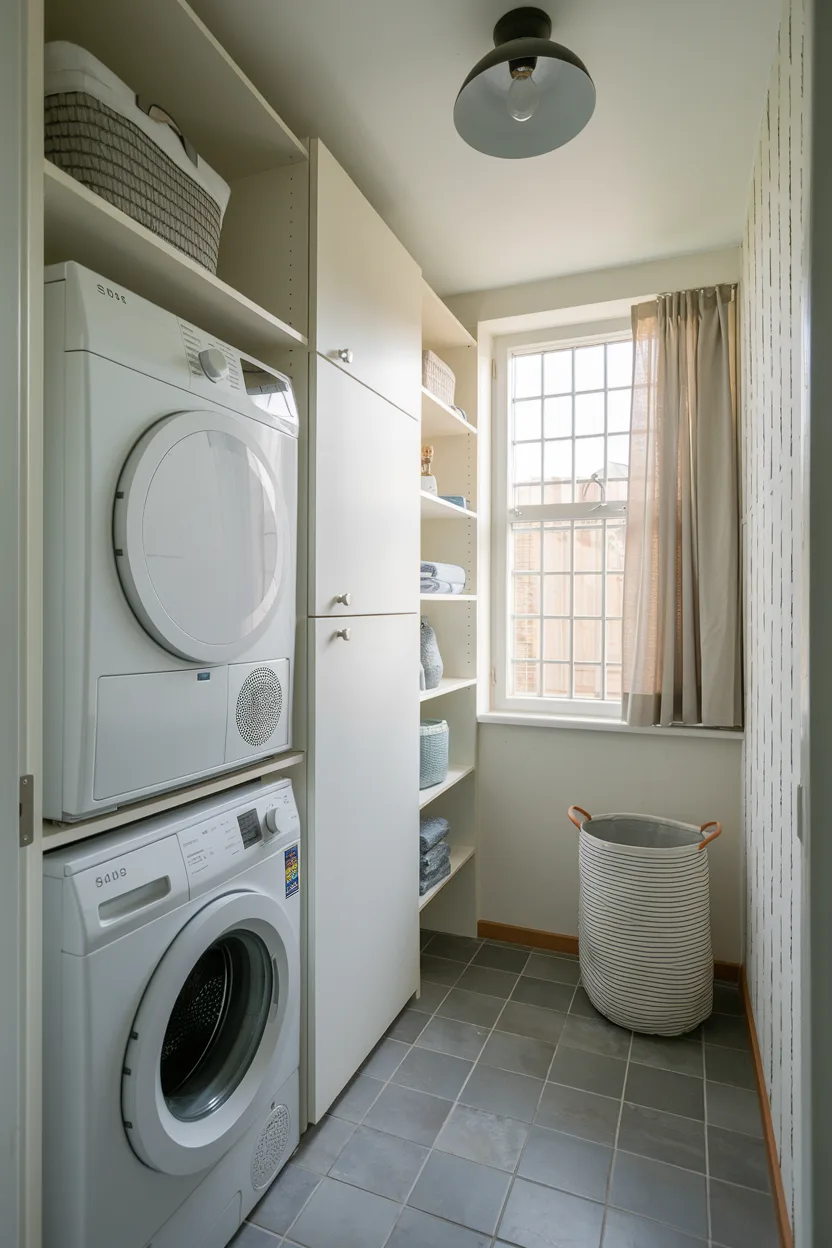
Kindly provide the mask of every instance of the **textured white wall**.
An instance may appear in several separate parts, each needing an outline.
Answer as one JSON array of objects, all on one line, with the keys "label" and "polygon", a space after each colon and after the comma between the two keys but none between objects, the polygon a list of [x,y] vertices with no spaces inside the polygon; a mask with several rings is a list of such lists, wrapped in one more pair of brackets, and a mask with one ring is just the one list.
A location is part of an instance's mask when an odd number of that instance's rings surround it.
[{"label": "textured white wall", "polygon": [[596,814],[621,810],[659,815],[699,824],[715,818],[723,822],[724,832],[710,850],[713,944],[716,959],[740,962],[742,947],[741,741],[652,734],[480,724],[477,768],[479,913],[481,919],[572,935],[577,935],[578,883],[577,834],[565,815],[572,802]]},{"label": "textured white wall", "polygon": [[802,383],[801,343],[806,189],[807,108],[804,93],[806,27],[805,0],[786,0],[755,166],[743,253],[744,337],[742,366],[745,526],[744,572],[746,608],[746,738],[744,754],[744,817],[747,865],[747,977],[762,1055],[786,1197],[795,1208],[799,1137],[801,849],[797,836],[797,786],[799,778],[799,566],[801,539],[800,434]]}]

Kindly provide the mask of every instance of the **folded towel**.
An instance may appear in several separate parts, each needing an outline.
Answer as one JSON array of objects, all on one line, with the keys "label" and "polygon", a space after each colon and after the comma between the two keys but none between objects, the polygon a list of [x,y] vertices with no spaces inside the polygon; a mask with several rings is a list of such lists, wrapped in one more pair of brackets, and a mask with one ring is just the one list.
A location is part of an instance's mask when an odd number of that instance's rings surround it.
[{"label": "folded towel", "polygon": [[447,819],[440,817],[425,817],[420,820],[420,851],[423,855],[446,836],[449,831],[449,824]]},{"label": "folded towel", "polygon": [[453,505],[464,509],[467,508],[467,501],[464,496],[454,495],[446,496],[444,495],[439,497],[444,501]]},{"label": "folded towel", "polygon": [[454,584],[464,585],[466,580],[465,570],[461,566],[441,563],[421,562],[421,577],[436,579]]},{"label": "folded towel", "polygon": [[423,896],[440,882],[451,874],[451,871],[450,860],[438,867],[430,876],[420,877],[419,890],[419,895]]},{"label": "folded towel", "polygon": [[446,841],[441,841],[427,852],[420,855],[420,878],[430,875],[441,865],[450,860],[450,849]]},{"label": "folded towel", "polygon": [[461,594],[465,588],[464,584],[453,583],[433,578],[428,578],[422,577],[420,584],[420,592],[424,594]]}]

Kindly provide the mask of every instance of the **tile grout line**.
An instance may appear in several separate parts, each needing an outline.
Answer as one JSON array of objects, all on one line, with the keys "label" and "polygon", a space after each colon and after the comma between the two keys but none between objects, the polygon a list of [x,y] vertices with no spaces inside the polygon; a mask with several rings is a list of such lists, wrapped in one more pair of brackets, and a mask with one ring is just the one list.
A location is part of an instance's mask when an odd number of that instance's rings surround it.
[{"label": "tile grout line", "polygon": [[[488,1041],[492,1035],[510,997],[504,1000],[504,1002],[493,1024],[484,1040],[477,1057],[472,1063],[471,1069],[460,1087],[458,1092],[451,1105],[451,1107],[441,1125],[432,1144],[428,1147],[428,1151],[410,1188],[405,1198],[401,1203],[401,1208],[391,1229],[381,1248],[386,1248],[400,1221],[405,1209],[409,1207],[408,1202],[413,1193],[422,1173],[434,1151],[443,1151],[436,1149],[436,1142],[445,1126],[451,1117],[455,1109],[460,1103],[460,1098],[478,1063]],[[487,943],[482,940],[473,953],[471,958],[465,965],[465,969],[469,968],[480,951]],[[443,999],[443,1003],[451,991],[458,987],[459,981],[462,977],[463,971],[453,985],[449,986],[448,991]],[[411,1049],[416,1046],[416,1042],[427,1027],[429,1023],[426,1023],[411,1045]],[[522,974],[522,969],[517,974],[515,983],[512,989],[512,993],[517,985]],[[436,1011],[429,1017],[432,1019],[438,1017]],[[526,962],[523,963],[523,969],[527,963],[529,955],[527,955]],[[427,949],[432,942],[433,937],[425,948]],[[424,951],[423,949],[420,953],[420,958]],[[450,1223],[453,1225],[462,1225],[460,1224]],[[450,1020],[453,1021],[463,1021],[461,1020]],[[437,1008],[438,1011],[442,1003]],[[497,968],[487,968],[490,969],[499,969]],[[500,1215],[502,1215],[502,1208]]]},{"label": "tile grout line", "polygon": [[713,1233],[711,1199],[711,1186],[708,1123],[708,1088],[707,1069],[704,1039],[704,1026],[702,1032],[703,1039],[702,1044],[703,1078],[703,1113],[704,1121],[703,1125],[705,1158],[706,1191],[707,1227],[707,1236],[709,1248],[713,1248]]},{"label": "tile grout line", "polygon": [[635,1033],[631,1029],[627,1056],[615,1134],[612,1149],[611,1163],[605,1192],[599,1248],[602,1248],[606,1233],[611,1194],[617,1155],[619,1151],[619,1141],[620,1129],[624,1106]]},{"label": "tile grout line", "polygon": [[[444,995],[431,1012],[418,1010],[418,999],[414,1000],[413,1005],[405,1005],[404,1010],[410,1008],[425,1014],[427,1020],[424,1026],[412,1041],[408,1042],[396,1041],[396,1043],[404,1043],[410,1052],[417,1045],[417,1041],[432,1020],[438,1017],[445,1018],[437,1013],[452,991],[459,988],[459,982],[465,972],[474,962],[480,951],[492,942],[485,940],[480,940],[476,946],[467,962],[462,962],[462,958],[444,959],[448,961],[457,961],[462,965],[463,969],[453,984],[444,984],[431,980],[425,981],[445,990]],[[510,1182],[497,1219],[496,1229],[490,1241],[492,1248],[496,1244],[499,1234],[499,1227],[514,1185],[520,1165],[528,1144],[529,1137],[534,1126],[538,1111],[547,1085],[550,1081],[549,1077],[561,1040],[560,1035],[554,1047],[553,1054],[548,1067],[547,1072],[542,1081],[542,1086],[535,1111],[531,1121],[528,1125],[528,1132],[516,1164],[511,1172],[501,1171],[500,1167],[491,1167],[499,1172],[509,1174]],[[634,1034],[631,1030],[624,1082],[619,1110],[619,1116],[614,1145],[612,1151],[612,1161],[604,1203],[604,1213],[603,1217],[601,1243],[606,1230],[606,1222],[609,1205],[609,1199],[616,1156],[619,1151],[630,1151],[620,1149],[618,1143],[621,1120],[623,1113],[623,1105],[626,1092],[627,1078],[631,1061],[634,1041]],[[479,1062],[486,1045],[496,1030],[499,1022],[512,998],[511,994],[502,1000],[502,1005],[493,1024],[489,1029],[478,1054],[477,1058],[473,1060],[471,1069],[462,1084],[457,1095],[451,1103],[451,1108],[445,1118],[436,1137],[437,1140],[456,1107],[461,1104],[461,1098],[465,1088]],[[348,1139],[327,1171],[323,1174],[315,1172],[318,1182],[290,1223],[288,1228],[281,1236],[276,1234],[275,1239],[276,1248],[285,1242],[287,1245],[292,1243],[289,1238],[292,1229],[308,1205],[320,1185],[323,1178],[332,1177],[330,1172],[337,1163],[340,1156],[349,1144]],[[411,1207],[407,1204],[431,1155],[435,1151],[443,1152],[437,1148],[435,1142],[428,1147],[425,1157],[413,1182],[406,1196],[403,1201],[394,1203],[400,1203],[401,1207],[394,1223],[381,1248],[388,1244],[400,1220],[405,1208]],[[407,1056],[406,1053],[387,1078],[383,1080],[377,1080],[382,1085],[373,1100],[367,1107],[358,1122],[350,1122],[354,1134],[357,1129],[364,1124],[367,1116],[387,1086],[393,1083],[393,1078]],[[580,974],[578,980],[574,986],[568,1007],[564,1013],[564,1020],[573,1017],[584,1017],[581,1015],[573,1015],[571,1011],[581,983]],[[710,1175],[709,1175],[706,1150],[706,1180],[708,1195],[708,1215],[709,1221],[708,1240],[710,1248],[718,1248],[711,1240],[710,1211]],[[515,982],[510,993],[515,991],[529,962],[532,953],[537,951],[526,951],[526,958],[519,972],[507,972],[515,975]],[[705,1045],[704,1030],[699,1041],[702,1050],[703,1066],[703,1089],[706,1081],[704,1061],[705,1055],[704,1051]],[[420,957],[427,952],[436,935],[444,935],[440,933],[435,933],[420,951]],[[356,1186],[360,1191],[368,1190],[333,1177],[333,1182],[343,1182],[345,1186]],[[461,1225],[439,1215],[433,1215],[453,1226],[461,1226]],[[743,1185],[734,1183],[730,1186],[735,1186],[743,1190],[755,1191],[758,1189],[748,1188]],[[738,1052],[745,1051],[731,1046],[715,1046],[722,1048],[727,1048],[731,1051]],[[360,1068],[353,1077],[352,1082],[361,1075]],[[493,1069],[505,1069],[509,1073],[523,1073],[509,1071],[508,1068],[494,1067]],[[706,1114],[705,1129],[707,1151],[707,1116]],[[379,1041],[380,1045],[384,1039],[395,1039],[386,1035]],[[464,1024],[466,1020],[453,1020],[448,1015],[449,1021],[457,1021]],[[726,1084],[722,1086],[739,1087],[742,1085]],[[687,1167],[673,1167],[680,1169],[687,1171]],[[407,1085],[396,1084],[397,1087],[406,1087]],[[501,970],[504,968],[486,968],[491,969]],[[337,1117],[328,1113],[327,1117]],[[393,1200],[389,1196],[383,1199]],[[473,993],[473,995],[490,995]],[[577,1136],[573,1138],[579,1139],[584,1138]],[[684,1115],[674,1115],[681,1117],[687,1117]],[[339,1121],[351,1121],[344,1119],[340,1119]],[[559,1011],[551,1011],[555,1013],[562,1013]],[[641,1154],[632,1154],[637,1157]],[[536,1007],[543,1009],[547,1007]],[[265,1228],[259,1227],[262,1231]],[[376,1076],[366,1076],[374,1078]],[[558,956],[555,952],[554,956]]]},{"label": "tile grout line", "polygon": [[[491,1248],[496,1245],[502,1220],[516,1180],[519,1176],[518,1172],[528,1145],[529,1138],[534,1127],[556,1055],[561,1042],[561,1038],[559,1033],[542,1086],[528,1132],[513,1170],[510,1174],[510,1182],[498,1218],[494,1234],[491,1240]],[[581,983],[580,972],[578,980],[574,986],[569,1005],[565,1013],[565,1020],[569,1018],[571,1009]]]}]

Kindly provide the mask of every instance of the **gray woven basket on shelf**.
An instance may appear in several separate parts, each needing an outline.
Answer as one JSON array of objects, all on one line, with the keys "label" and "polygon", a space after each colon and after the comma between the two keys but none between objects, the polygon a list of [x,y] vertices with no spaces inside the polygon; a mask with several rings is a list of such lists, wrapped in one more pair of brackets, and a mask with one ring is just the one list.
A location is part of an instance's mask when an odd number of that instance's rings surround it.
[{"label": "gray woven basket on shelf", "polygon": [[425,720],[420,723],[420,788],[422,789],[442,783],[447,776],[449,752],[449,727],[445,720]]},{"label": "gray woven basket on shelf", "polygon": [[86,92],[65,92],[45,96],[45,155],[49,160],[85,186],[212,272],[216,273],[222,216],[220,205],[136,125]]}]

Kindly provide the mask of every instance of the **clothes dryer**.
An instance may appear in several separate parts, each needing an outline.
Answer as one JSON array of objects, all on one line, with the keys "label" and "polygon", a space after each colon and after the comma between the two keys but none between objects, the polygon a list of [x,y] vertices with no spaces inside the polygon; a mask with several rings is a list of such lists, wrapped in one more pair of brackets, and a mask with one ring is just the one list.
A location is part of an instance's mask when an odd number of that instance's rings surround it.
[{"label": "clothes dryer", "polygon": [[298,415],[289,378],[73,262],[47,269],[45,293],[44,814],[55,821],[75,819],[140,799],[290,748],[295,610]]}]

